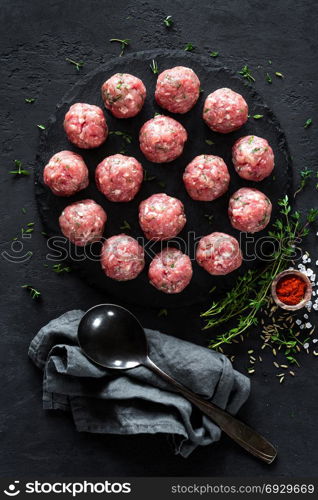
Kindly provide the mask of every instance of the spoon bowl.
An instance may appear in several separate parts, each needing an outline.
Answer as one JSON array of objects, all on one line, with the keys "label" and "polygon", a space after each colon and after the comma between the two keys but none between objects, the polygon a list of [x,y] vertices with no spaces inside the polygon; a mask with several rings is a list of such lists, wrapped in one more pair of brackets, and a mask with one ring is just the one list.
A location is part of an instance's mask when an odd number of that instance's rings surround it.
[{"label": "spoon bowl", "polygon": [[271,463],[276,457],[276,449],[268,441],[255,431],[245,424],[211,402],[203,399],[161,369],[149,358],[147,340],[144,330],[136,317],[129,310],[114,304],[103,304],[90,308],[81,319],[78,329],[78,342],[83,352],[91,361],[105,368],[127,370],[143,364],[163,379],[171,386],[216,423],[226,433],[236,442],[250,453],[267,463]]},{"label": "spoon bowl", "polygon": [[136,317],[128,310],[118,305],[110,304],[100,304],[89,309],[85,314],[81,320],[78,329],[78,341],[81,348],[89,359],[101,366],[110,369],[129,369],[144,363],[147,356],[147,342],[144,330]]}]

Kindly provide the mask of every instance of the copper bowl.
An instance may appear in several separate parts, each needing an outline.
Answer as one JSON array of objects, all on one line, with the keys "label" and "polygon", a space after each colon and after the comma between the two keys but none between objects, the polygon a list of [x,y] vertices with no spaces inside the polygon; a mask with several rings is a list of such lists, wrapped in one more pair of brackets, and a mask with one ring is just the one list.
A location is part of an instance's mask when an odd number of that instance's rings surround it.
[{"label": "copper bowl", "polygon": [[[295,269],[289,269],[278,274],[272,283],[271,290],[272,296],[276,304],[283,309],[290,311],[298,310],[304,307],[307,302],[311,299],[312,293],[312,284],[307,275]],[[279,281],[286,276],[293,276],[298,277],[306,283],[307,287],[304,297],[299,303],[294,305],[290,305],[286,304],[279,299],[277,295],[276,288]]]}]

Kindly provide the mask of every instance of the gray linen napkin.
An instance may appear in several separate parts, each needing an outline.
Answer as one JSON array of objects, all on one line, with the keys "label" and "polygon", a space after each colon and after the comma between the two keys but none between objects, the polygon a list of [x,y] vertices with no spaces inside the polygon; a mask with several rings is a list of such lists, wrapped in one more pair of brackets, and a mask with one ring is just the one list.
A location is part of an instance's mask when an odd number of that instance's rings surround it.
[{"label": "gray linen napkin", "polygon": [[[204,446],[219,440],[221,431],[213,422],[200,413],[194,419],[192,405],[163,380],[146,368],[141,366],[127,371],[115,372],[96,366],[84,356],[77,343],[77,328],[84,311],[72,310],[53,320],[41,329],[32,341],[29,348],[29,358],[44,372],[43,381],[43,408],[71,411],[77,431],[107,434],[118,434],[161,433],[172,435],[175,453],[187,457],[198,446]],[[231,364],[225,356],[216,352],[170,336],[148,329],[146,333],[150,348],[150,357],[161,368],[198,394],[235,414],[248,397],[250,389],[249,379],[233,369]]]}]

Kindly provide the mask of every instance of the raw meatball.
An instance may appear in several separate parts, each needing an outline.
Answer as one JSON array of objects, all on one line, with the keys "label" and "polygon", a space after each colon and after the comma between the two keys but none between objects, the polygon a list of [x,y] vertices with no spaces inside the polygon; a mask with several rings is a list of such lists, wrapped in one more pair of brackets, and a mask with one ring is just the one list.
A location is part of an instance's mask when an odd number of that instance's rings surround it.
[{"label": "raw meatball", "polygon": [[196,254],[196,259],[199,265],[203,267],[206,271],[212,275],[226,275],[241,266],[242,262],[242,256],[238,241],[233,237],[227,234],[219,232],[214,232],[200,239]]},{"label": "raw meatball", "polygon": [[270,220],[272,208],[272,204],[265,194],[253,188],[241,188],[233,194],[230,199],[228,212],[232,226],[241,231],[253,233],[260,231],[266,227]]},{"label": "raw meatball", "polygon": [[78,246],[83,246],[100,240],[102,236],[107,218],[106,214],[102,207],[92,200],[87,199],[85,200],[79,201],[67,206],[63,211],[59,219],[60,228],[64,236],[68,238],[73,243]]},{"label": "raw meatball", "polygon": [[184,207],[181,201],[164,193],[160,193],[153,195],[140,203],[139,210],[139,223],[146,237],[150,240],[166,240],[175,237],[183,228],[186,222],[186,217],[184,211]]},{"label": "raw meatball", "polygon": [[274,156],[273,151],[266,139],[251,135],[240,138],[235,143],[232,150],[232,160],[237,173],[241,177],[247,180],[254,181],[260,181],[269,176],[273,170],[274,166]]},{"label": "raw meatball", "polygon": [[151,284],[160,291],[170,294],[180,293],[190,282],[193,274],[191,261],[189,257],[176,248],[166,248],[154,257],[150,265],[148,275]]},{"label": "raw meatball", "polygon": [[213,131],[221,133],[229,133],[240,128],[248,119],[248,105],[242,96],[228,88],[221,88],[208,95],[205,102],[203,110],[203,118],[206,123]]},{"label": "raw meatball", "polygon": [[223,159],[217,156],[209,155],[199,155],[192,160],[187,166],[183,175],[183,179],[187,192],[192,199],[202,201],[211,201],[223,195],[228,189],[230,177],[227,167]]},{"label": "raw meatball", "polygon": [[71,106],[64,119],[64,129],[70,142],[71,142],[80,148],[87,149],[95,148],[104,143],[108,135],[108,127],[102,109],[97,106],[84,103],[76,103]]},{"label": "raw meatball", "polygon": [[118,118],[128,118],[133,117],[141,111],[146,97],[146,89],[142,81],[138,78],[132,75],[124,73],[117,73],[103,83],[101,90],[102,92],[102,97],[106,108],[110,110],[113,115]]},{"label": "raw meatball", "polygon": [[155,98],[158,104],[163,108],[173,113],[186,113],[194,106],[198,99],[200,92],[200,80],[192,69],[180,66],[179,66],[166,70],[159,74],[156,86],[155,94]]},{"label": "raw meatball", "polygon": [[43,177],[44,182],[52,191],[56,196],[70,196],[87,187],[89,183],[87,167],[82,157],[74,152],[65,150],[55,154],[44,168]]},{"label": "raw meatball", "polygon": [[119,154],[115,154],[104,159],[97,167],[95,174],[96,183],[98,188],[110,201],[117,202],[127,202],[133,199],[139,190],[143,179],[143,170],[141,165],[135,158]]},{"label": "raw meatball", "polygon": [[171,117],[161,115],[157,115],[152,119],[146,122],[141,129],[139,137],[141,150],[147,159],[155,163],[164,163],[173,161],[182,154],[185,143],[187,139],[187,133],[182,125]]},{"label": "raw meatball", "polygon": [[137,240],[132,237],[125,234],[120,234],[111,237],[104,242],[101,255],[101,266],[105,273],[108,277],[118,281],[125,281],[135,279],[140,274],[143,269],[145,264],[143,248],[138,244]]}]

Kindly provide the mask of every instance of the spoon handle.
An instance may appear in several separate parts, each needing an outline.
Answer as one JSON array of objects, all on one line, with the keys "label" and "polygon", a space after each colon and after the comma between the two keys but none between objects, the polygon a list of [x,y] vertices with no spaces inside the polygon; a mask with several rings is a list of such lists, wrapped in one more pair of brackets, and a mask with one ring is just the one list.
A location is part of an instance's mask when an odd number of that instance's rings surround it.
[{"label": "spoon handle", "polygon": [[173,386],[187,399],[197,407],[207,416],[212,420],[231,438],[248,452],[269,464],[276,458],[277,451],[272,444],[254,430],[228,413],[212,403],[203,399],[193,392],[188,389],[162,370],[148,357],[145,363],[145,365]]}]

